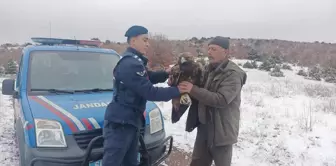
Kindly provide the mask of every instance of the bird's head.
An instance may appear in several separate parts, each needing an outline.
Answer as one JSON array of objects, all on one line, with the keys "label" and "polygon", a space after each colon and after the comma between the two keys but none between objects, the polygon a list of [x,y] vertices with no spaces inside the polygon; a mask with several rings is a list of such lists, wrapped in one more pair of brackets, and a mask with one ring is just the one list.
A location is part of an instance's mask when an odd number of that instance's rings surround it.
[{"label": "bird's head", "polygon": [[187,63],[194,62],[195,60],[194,56],[189,52],[185,52],[180,54],[179,53],[178,60],[178,64],[181,65],[185,63]]},{"label": "bird's head", "polygon": [[195,62],[195,57],[189,52],[184,52],[179,55],[178,64],[180,68],[180,71],[185,72],[193,69],[193,67],[192,67]]}]

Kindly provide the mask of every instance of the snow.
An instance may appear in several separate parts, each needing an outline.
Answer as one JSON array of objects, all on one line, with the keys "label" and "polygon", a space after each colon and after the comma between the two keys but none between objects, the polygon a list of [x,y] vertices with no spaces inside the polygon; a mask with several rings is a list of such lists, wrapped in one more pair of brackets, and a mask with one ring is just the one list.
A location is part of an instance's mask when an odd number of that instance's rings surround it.
[{"label": "snow", "polygon": [[[0,158],[0,165],[3,166],[17,166],[18,164],[18,160],[19,156],[18,154],[18,150],[15,143],[14,130],[14,125],[13,108],[10,101],[10,97],[1,95],[0,93],[0,127]],[[4,78],[0,78],[0,82],[2,82]],[[0,91],[2,87],[0,83]]]},{"label": "snow", "polygon": [[[332,84],[305,79],[295,74],[300,69],[294,66],[294,71],[283,70],[285,77],[277,78],[269,76],[267,72],[261,71],[254,69],[244,69],[248,75],[247,82],[242,91],[241,118],[240,131],[238,142],[234,147],[232,166],[248,166],[253,165],[264,166],[273,165],[336,166],[336,86]],[[0,142],[1,146],[0,151],[0,165],[18,165],[18,154],[14,139],[13,114],[10,98],[0,94]],[[178,123],[172,124],[170,119],[171,113],[171,103],[170,102],[156,102],[163,112],[165,120],[165,124],[167,135],[173,135],[175,146],[187,152],[192,152],[194,142],[196,134],[196,130],[190,133],[184,131],[187,112]],[[242,64],[246,61],[240,60],[234,60]],[[165,83],[156,86],[168,86]]]}]

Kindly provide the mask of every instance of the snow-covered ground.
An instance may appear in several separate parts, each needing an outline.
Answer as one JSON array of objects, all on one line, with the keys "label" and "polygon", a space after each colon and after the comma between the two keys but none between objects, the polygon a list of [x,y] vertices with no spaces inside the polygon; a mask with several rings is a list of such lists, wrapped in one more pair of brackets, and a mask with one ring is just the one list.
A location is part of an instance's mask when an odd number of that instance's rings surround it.
[{"label": "snow-covered ground", "polygon": [[[13,111],[10,100],[10,97],[1,95],[0,93],[0,165],[3,166],[17,166],[18,164],[18,150],[16,146],[14,136]],[[3,78],[0,78],[0,92],[2,88],[1,82],[2,84]]]},{"label": "snow-covered ground", "polygon": [[[294,71],[284,70],[285,77],[281,78],[270,77],[267,72],[260,71],[255,69],[244,69],[248,75],[247,82],[243,89],[241,111],[241,123],[239,141],[234,147],[233,166],[257,166],[282,165],[315,166],[336,166],[336,86],[331,84],[309,80],[295,74],[298,69],[294,67]],[[13,119],[13,111],[9,101],[9,97],[0,95],[0,166],[17,165],[17,150],[14,142]],[[158,106],[162,109],[164,115],[167,134],[174,136],[175,146],[188,152],[192,152],[193,145],[196,134],[196,129],[193,133],[188,133],[184,131],[187,112],[178,123],[172,124],[170,120],[171,108],[171,102],[157,102]],[[243,63],[245,61],[238,60],[234,60],[239,63]],[[160,86],[166,86],[166,84],[161,84]]]}]

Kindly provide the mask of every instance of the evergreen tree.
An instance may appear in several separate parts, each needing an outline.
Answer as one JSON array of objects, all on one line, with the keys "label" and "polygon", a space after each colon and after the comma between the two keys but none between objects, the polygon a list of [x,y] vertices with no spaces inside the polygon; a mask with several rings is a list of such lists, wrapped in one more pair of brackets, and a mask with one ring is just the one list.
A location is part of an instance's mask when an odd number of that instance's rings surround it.
[{"label": "evergreen tree", "polygon": [[322,67],[318,64],[308,69],[308,75],[310,78],[311,79],[319,81],[321,81],[322,75]]},{"label": "evergreen tree", "polygon": [[247,62],[243,64],[243,68],[246,68],[253,69],[254,67],[251,63],[247,61]]},{"label": "evergreen tree", "polygon": [[273,70],[269,72],[270,75],[274,77],[284,77],[284,74],[281,70],[279,65],[276,65],[273,69]]},{"label": "evergreen tree", "polygon": [[8,65],[6,71],[7,74],[16,74],[17,72],[18,64],[12,59],[8,61]]}]

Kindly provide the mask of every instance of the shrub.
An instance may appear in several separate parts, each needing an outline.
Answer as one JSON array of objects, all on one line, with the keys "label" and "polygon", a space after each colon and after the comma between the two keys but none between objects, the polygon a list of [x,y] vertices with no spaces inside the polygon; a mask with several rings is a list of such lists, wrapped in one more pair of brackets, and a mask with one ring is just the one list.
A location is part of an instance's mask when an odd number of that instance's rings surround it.
[{"label": "shrub", "polygon": [[247,68],[251,69],[254,68],[252,64],[249,62],[247,62],[243,64],[243,68]]},{"label": "shrub", "polygon": [[281,71],[279,66],[277,66],[279,65],[275,66],[275,68],[273,68],[271,72],[269,74],[274,77],[284,77],[284,73]]},{"label": "shrub", "polygon": [[292,70],[291,66],[287,64],[283,64],[282,67],[282,69],[288,70]]},{"label": "shrub", "polygon": [[332,83],[336,83],[336,77],[329,76],[324,78],[325,82]]},{"label": "shrub", "polygon": [[250,64],[252,64],[253,68],[258,68],[258,65],[256,61],[254,61]]},{"label": "shrub", "polygon": [[6,70],[5,69],[6,74],[16,74],[17,73],[18,65],[16,61],[12,59],[8,61],[8,64]]},{"label": "shrub", "polygon": [[331,112],[336,113],[336,99],[329,99],[325,100],[322,104],[322,110],[325,112]]},{"label": "shrub", "polygon": [[247,59],[252,60],[261,60],[261,56],[260,55],[257,51],[258,50],[256,50],[252,48],[252,49],[249,50]]},{"label": "shrub", "polygon": [[322,84],[307,84],[309,85],[304,85],[304,92],[305,92],[307,96],[312,97],[331,97],[336,93],[336,89],[333,87],[329,87]]},{"label": "shrub", "polygon": [[307,73],[302,69],[300,69],[297,74],[298,75],[306,77],[307,75]]},{"label": "shrub", "polygon": [[329,68],[324,68],[322,71],[322,78],[327,82],[332,83],[336,83],[336,69],[331,67],[327,67]]},{"label": "shrub", "polygon": [[264,61],[263,62],[259,67],[260,70],[270,71],[271,69],[271,67],[272,69],[274,65],[271,64],[270,61],[266,60]]},{"label": "shrub", "polygon": [[269,59],[270,63],[274,65],[278,64],[282,64],[284,61],[282,57],[278,56],[271,56]]},{"label": "shrub", "polygon": [[315,80],[320,81],[322,77],[322,68],[318,65],[317,65],[313,67],[308,69],[308,77],[311,79]]}]

